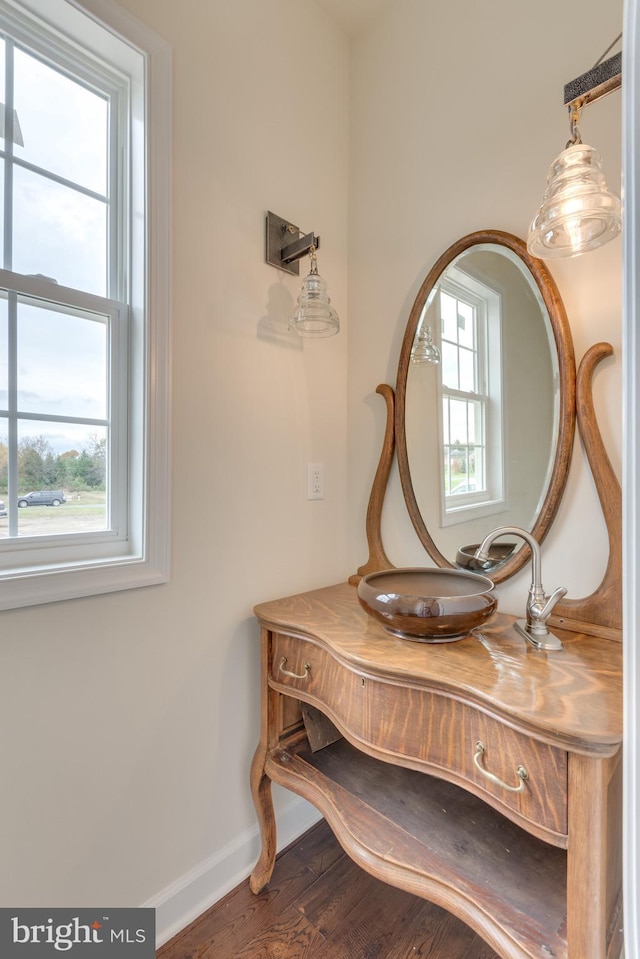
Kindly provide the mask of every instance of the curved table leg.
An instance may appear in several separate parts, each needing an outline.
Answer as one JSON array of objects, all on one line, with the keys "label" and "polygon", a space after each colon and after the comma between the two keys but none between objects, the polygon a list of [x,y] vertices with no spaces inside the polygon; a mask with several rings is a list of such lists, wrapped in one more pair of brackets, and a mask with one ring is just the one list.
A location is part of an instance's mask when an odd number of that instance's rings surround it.
[{"label": "curved table leg", "polygon": [[258,894],[267,887],[273,871],[276,853],[276,823],[272,798],[271,781],[264,771],[264,765],[266,757],[266,743],[262,740],[256,749],[251,768],[251,786],[254,803],[259,823],[262,845],[260,856],[250,877],[250,889],[254,894]]},{"label": "curved table leg", "polygon": [[253,799],[259,824],[262,846],[261,852],[250,878],[250,887],[252,892],[257,894],[267,887],[273,871],[276,853],[276,824],[272,796],[271,781],[264,770],[268,751],[277,741],[279,732],[277,700],[279,695],[270,689],[268,684],[271,641],[271,633],[266,627],[261,627],[261,731],[260,740],[252,760],[250,781]]}]

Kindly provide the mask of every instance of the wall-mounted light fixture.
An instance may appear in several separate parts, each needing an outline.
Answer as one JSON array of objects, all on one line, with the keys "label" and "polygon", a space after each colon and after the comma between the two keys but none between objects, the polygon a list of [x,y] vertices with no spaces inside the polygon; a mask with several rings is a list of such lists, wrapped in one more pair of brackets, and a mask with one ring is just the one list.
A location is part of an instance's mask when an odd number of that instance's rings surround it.
[{"label": "wall-mounted light fixture", "polygon": [[306,337],[326,337],[338,333],[340,327],[338,314],[330,304],[326,283],[317,270],[317,250],[320,244],[320,238],[313,233],[303,235],[297,226],[268,211],[266,219],[266,262],[293,275],[299,275],[299,259],[307,253],[310,257],[310,272],[304,279],[296,307],[289,321],[289,330]]},{"label": "wall-mounted light fixture", "polygon": [[596,150],[582,142],[578,128],[581,112],[585,105],[621,87],[621,52],[605,61],[604,57],[621,38],[621,34],[608,48],[594,67],[566,85],[564,89],[564,102],[569,111],[571,136],[565,148],[551,165],[542,204],[530,226],[527,242],[528,253],[541,258],[574,256],[601,246],[617,235],[621,228],[621,206],[619,197],[608,189],[601,171],[602,159]]},{"label": "wall-mounted light fixture", "polygon": [[411,354],[411,359],[414,364],[430,363],[437,366],[440,362],[441,356],[440,351],[434,343],[431,328],[428,326],[421,329],[416,338]]}]

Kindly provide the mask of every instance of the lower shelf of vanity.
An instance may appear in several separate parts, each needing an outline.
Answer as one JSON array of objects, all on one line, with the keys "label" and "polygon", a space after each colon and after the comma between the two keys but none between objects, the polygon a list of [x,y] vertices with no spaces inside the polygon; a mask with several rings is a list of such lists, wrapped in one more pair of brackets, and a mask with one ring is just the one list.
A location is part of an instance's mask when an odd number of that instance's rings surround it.
[{"label": "lower shelf of vanity", "polygon": [[481,800],[457,786],[424,773],[385,763],[361,753],[344,739],[311,753],[307,740],[294,737],[268,753],[265,770],[270,778],[313,803],[326,819],[346,852],[361,866],[379,878],[444,907],[474,928],[502,955],[520,959],[563,959],[567,956],[566,925],[567,853],[521,830]]}]

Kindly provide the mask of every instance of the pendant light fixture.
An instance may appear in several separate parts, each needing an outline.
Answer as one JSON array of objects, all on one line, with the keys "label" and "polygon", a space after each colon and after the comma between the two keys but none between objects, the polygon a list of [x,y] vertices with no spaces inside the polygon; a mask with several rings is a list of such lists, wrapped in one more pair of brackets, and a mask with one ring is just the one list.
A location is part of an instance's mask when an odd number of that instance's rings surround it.
[{"label": "pendant light fixture", "polygon": [[[308,253],[310,258],[310,272],[305,278],[288,326],[289,330],[305,337],[315,338],[331,336],[339,332],[340,324],[337,312],[331,305],[325,280],[317,273],[317,251],[321,239],[313,233],[302,236],[299,228],[269,211],[266,222],[266,261],[276,267],[292,274],[299,275],[299,259]],[[292,241],[291,236],[299,238]]]},{"label": "pendant light fixture", "polygon": [[431,328],[429,326],[421,329],[416,338],[411,354],[412,363],[417,364],[430,363],[437,366],[440,362],[441,356],[440,351],[434,343]]},{"label": "pendant light fixture", "polygon": [[[621,199],[608,189],[602,171],[602,159],[596,150],[582,142],[578,126],[583,107],[588,103],[618,88],[621,82],[621,53],[605,61],[601,60],[588,72],[565,86],[565,101],[569,110],[571,135],[566,147],[551,165],[542,204],[532,221],[527,240],[527,249],[532,255],[542,258],[574,256],[599,247],[615,237],[621,230]],[[604,56],[620,38],[619,36],[605,52]]]},{"label": "pendant light fixture", "polygon": [[316,248],[312,245],[309,252],[311,264],[309,273],[303,281],[301,292],[297,300],[297,305],[289,321],[289,330],[306,337],[325,337],[333,335],[339,332],[340,327],[338,315],[330,303],[325,280],[318,274]]}]

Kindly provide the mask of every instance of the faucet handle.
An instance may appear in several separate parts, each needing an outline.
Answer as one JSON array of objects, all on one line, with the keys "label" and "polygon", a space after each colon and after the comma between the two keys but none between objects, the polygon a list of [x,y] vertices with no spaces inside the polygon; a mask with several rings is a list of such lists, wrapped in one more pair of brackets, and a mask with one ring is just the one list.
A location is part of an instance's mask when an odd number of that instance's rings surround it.
[{"label": "faucet handle", "polygon": [[566,587],[558,587],[551,596],[547,596],[541,588],[535,601],[527,603],[527,615],[526,620],[519,620],[514,625],[515,629],[523,635],[531,644],[540,649],[551,650],[560,650],[564,647],[562,641],[547,629],[547,621],[554,607],[567,591]]},{"label": "faucet handle", "polygon": [[553,609],[560,599],[565,596],[567,592],[567,588],[563,587],[558,587],[550,597],[546,598],[546,602],[543,608],[536,617],[538,621],[546,623]]}]

